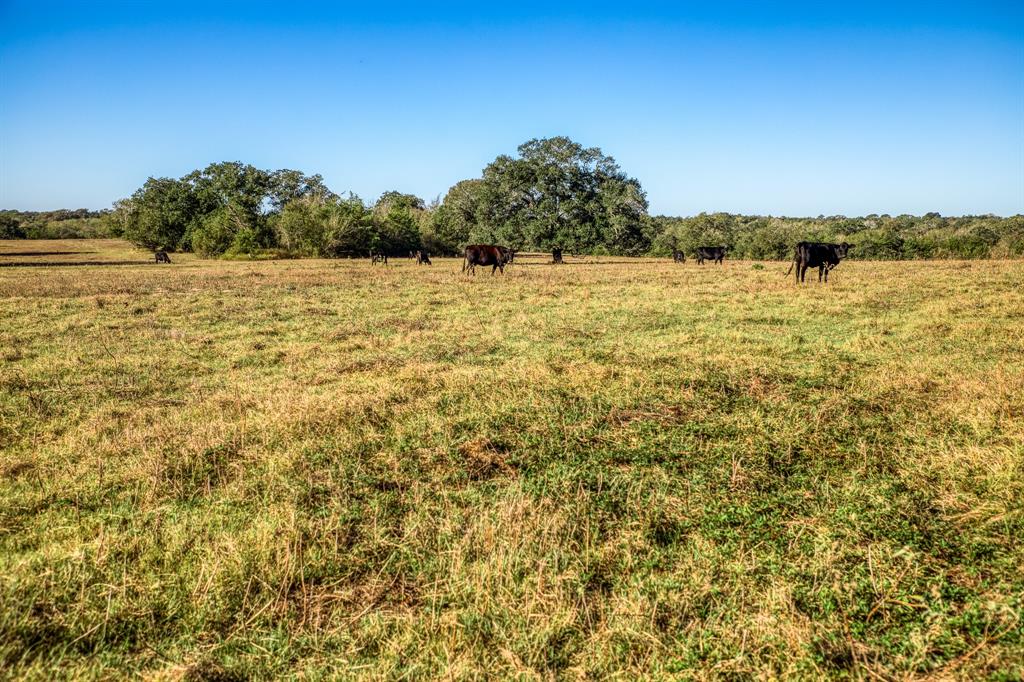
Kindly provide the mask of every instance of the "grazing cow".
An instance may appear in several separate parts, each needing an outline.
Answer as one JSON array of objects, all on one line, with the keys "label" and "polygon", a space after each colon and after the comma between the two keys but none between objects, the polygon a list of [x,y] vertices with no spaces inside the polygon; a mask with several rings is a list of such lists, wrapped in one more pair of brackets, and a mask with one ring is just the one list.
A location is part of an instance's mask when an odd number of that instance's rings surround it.
[{"label": "grazing cow", "polygon": [[718,246],[716,247],[697,247],[695,256],[698,264],[703,266],[705,259],[723,265],[723,259],[726,253],[728,247],[724,246]]},{"label": "grazing cow", "polygon": [[475,269],[476,265],[485,266],[492,266],[492,277],[496,270],[504,271],[504,266],[511,261],[512,251],[504,247],[493,245],[470,245],[465,248],[462,272],[468,271],[475,275]]},{"label": "grazing cow", "polygon": [[802,283],[807,269],[817,267],[819,271],[819,282],[828,280],[828,272],[837,266],[842,258],[847,257],[849,249],[854,246],[845,242],[839,244],[801,241],[796,245],[793,262],[786,274],[787,275],[796,268],[795,278],[797,283]]},{"label": "grazing cow", "polygon": [[170,265],[171,261],[166,251],[156,251],[155,254],[155,261],[157,264],[162,263],[166,263]]},{"label": "grazing cow", "polygon": [[418,265],[426,264],[427,265],[432,265],[428,253],[424,250],[416,250],[415,255],[416,261]]},{"label": "grazing cow", "polygon": [[685,263],[685,257],[684,252],[678,250],[674,250],[672,255],[674,263]]},{"label": "grazing cow", "polygon": [[370,251],[371,261],[371,265],[378,263],[378,262],[387,265],[388,263],[388,257],[386,253],[382,252],[376,252]]}]

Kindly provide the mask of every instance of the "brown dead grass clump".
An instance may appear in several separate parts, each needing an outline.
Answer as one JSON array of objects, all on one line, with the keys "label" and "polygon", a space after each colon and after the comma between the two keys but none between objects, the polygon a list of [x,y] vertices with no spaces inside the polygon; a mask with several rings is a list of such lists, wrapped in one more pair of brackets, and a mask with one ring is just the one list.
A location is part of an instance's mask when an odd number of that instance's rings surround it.
[{"label": "brown dead grass clump", "polygon": [[486,438],[477,438],[461,444],[458,449],[463,458],[467,472],[471,479],[478,480],[490,478],[501,475],[512,476],[516,475],[516,469],[508,460],[504,449]]}]

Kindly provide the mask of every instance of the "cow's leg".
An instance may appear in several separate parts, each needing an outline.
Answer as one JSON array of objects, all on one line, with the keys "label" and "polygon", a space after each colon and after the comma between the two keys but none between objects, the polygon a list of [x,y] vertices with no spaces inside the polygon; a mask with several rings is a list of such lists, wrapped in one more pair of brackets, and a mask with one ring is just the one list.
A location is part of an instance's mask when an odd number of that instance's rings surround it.
[{"label": "cow's leg", "polygon": [[799,272],[799,282],[804,284],[806,271],[808,269],[808,265],[802,262],[798,268]]},{"label": "cow's leg", "polygon": [[819,283],[823,282],[822,281],[823,274],[825,271],[825,266],[823,265],[819,265]]}]

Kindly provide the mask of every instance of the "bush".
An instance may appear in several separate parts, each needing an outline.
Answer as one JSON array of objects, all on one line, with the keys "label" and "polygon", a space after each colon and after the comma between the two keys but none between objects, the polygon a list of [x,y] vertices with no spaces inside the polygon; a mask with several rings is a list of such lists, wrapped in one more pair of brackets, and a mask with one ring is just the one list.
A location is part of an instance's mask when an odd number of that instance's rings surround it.
[{"label": "bush", "polygon": [[194,222],[189,229],[188,241],[192,249],[199,253],[207,256],[224,254],[231,246],[239,227],[229,207],[222,207]]},{"label": "bush", "polygon": [[887,229],[867,230],[857,233],[854,240],[855,248],[850,251],[852,258],[875,260],[898,260],[904,257],[904,240],[895,231]]},{"label": "bush", "polygon": [[6,214],[0,214],[0,239],[24,239],[27,235],[22,228],[19,220],[13,216]]},{"label": "bush", "polygon": [[328,239],[328,230],[329,208],[322,204],[306,199],[298,199],[285,205],[273,226],[279,244],[290,254],[304,256],[324,256]]}]

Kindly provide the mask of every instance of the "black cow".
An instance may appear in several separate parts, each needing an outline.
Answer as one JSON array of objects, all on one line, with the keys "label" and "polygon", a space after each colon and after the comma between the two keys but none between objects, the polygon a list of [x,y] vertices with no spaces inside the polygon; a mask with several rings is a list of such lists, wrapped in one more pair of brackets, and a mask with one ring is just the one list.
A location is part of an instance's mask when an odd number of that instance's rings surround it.
[{"label": "black cow", "polygon": [[386,253],[382,252],[376,252],[370,251],[371,261],[371,265],[378,263],[378,262],[387,265],[388,263],[388,257]]},{"label": "black cow", "polygon": [[819,282],[828,280],[828,272],[837,266],[842,258],[847,257],[849,249],[854,246],[845,242],[839,244],[801,241],[796,245],[793,262],[786,274],[787,275],[796,268],[796,282],[800,283],[804,281],[805,274],[807,269],[817,267],[819,271]]},{"label": "black cow", "polygon": [[418,265],[426,264],[427,265],[432,265],[428,253],[424,250],[416,250],[415,255],[416,261]]},{"label": "black cow", "polygon": [[162,263],[166,263],[170,265],[171,261],[166,251],[156,251],[155,254],[155,261],[157,264]]},{"label": "black cow", "polygon": [[705,259],[723,265],[723,259],[726,253],[728,247],[724,246],[718,246],[716,247],[697,247],[695,256],[698,264],[703,266]]},{"label": "black cow", "polygon": [[512,255],[511,250],[501,246],[491,245],[470,245],[465,248],[462,272],[468,271],[475,275],[475,269],[476,265],[485,266],[492,266],[492,275],[499,269],[504,273],[504,266],[511,261]]},{"label": "black cow", "polygon": [[684,252],[677,250],[673,250],[672,258],[674,262],[679,263],[685,263],[685,256]]}]

